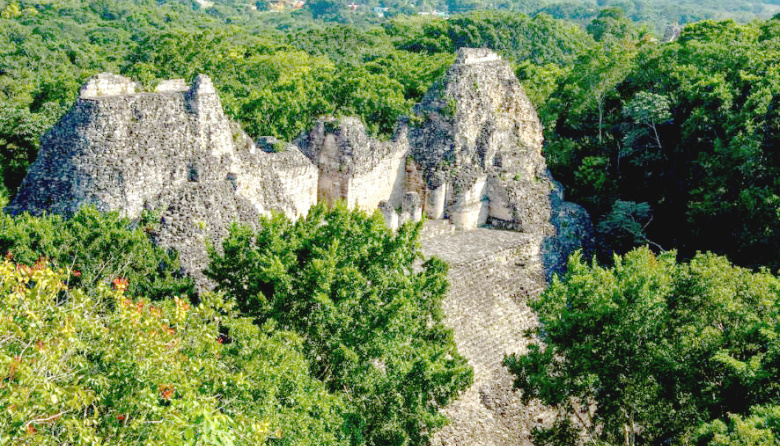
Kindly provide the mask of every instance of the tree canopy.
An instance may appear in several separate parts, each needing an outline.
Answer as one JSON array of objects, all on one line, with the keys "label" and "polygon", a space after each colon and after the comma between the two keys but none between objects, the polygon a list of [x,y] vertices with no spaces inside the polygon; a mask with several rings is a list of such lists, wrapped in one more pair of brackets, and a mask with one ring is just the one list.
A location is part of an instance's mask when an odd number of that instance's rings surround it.
[{"label": "tree canopy", "polygon": [[235,226],[222,244],[223,254],[213,250],[207,275],[217,283],[217,289],[236,301],[241,312],[261,325],[270,324],[302,335],[311,374],[322,380],[330,390],[344,394],[352,444],[385,445],[425,444],[435,430],[446,422],[438,410],[471,383],[472,372],[465,359],[457,353],[450,329],[443,325],[441,303],[447,288],[445,263],[434,258],[425,260],[418,269],[414,263],[422,259],[417,242],[420,224],[406,224],[395,234],[388,230],[380,214],[370,216],[341,204],[330,210],[321,204],[313,208],[306,217],[293,222],[280,215],[262,220],[260,230],[254,231],[247,227]]},{"label": "tree canopy", "polygon": [[559,442],[574,429],[570,420],[579,419],[591,441],[605,441],[610,444],[760,444],[747,442],[750,437],[769,439],[768,445],[780,439],[780,430],[776,422],[780,393],[777,377],[780,372],[780,279],[766,271],[754,272],[731,265],[725,258],[710,254],[699,254],[688,263],[677,263],[674,251],[656,255],[645,247],[615,258],[613,268],[584,262],[580,254],[571,257],[567,273],[531,304],[541,320],[537,334],[541,343],[532,346],[526,355],[512,355],[505,361],[517,378],[516,383],[526,399],[537,397],[561,410],[554,434],[539,432],[539,438],[551,438]]},{"label": "tree canopy", "polygon": [[54,269],[43,261],[31,266],[11,263],[7,258],[0,266],[0,365],[3,372],[3,390],[0,394],[0,438],[15,444],[53,445],[106,443],[163,445],[182,444],[269,444],[298,445],[345,444],[341,430],[343,403],[339,396],[328,393],[322,382],[309,376],[301,349],[302,339],[291,333],[259,326],[235,314],[234,305],[215,295],[203,295],[197,307],[178,297],[154,302],[127,293],[128,279],[116,278],[111,289],[103,284],[91,291],[66,284],[77,279],[77,270]]}]

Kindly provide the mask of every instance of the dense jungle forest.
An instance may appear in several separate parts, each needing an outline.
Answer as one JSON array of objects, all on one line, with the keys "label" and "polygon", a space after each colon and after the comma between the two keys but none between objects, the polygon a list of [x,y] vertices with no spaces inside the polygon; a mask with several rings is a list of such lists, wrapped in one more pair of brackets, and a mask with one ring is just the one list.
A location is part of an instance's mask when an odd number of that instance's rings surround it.
[{"label": "dense jungle forest", "polygon": [[[458,47],[490,47],[511,63],[545,126],[545,156],[552,175],[565,186],[567,199],[587,207],[597,230],[597,252],[573,255],[567,271],[532,305],[542,324],[537,332],[544,344],[505,359],[524,395],[559,408],[555,426],[534,432],[536,444],[619,444],[774,445],[780,443],[780,109],[780,17],[779,1],[599,0],[595,1],[369,0],[351,7],[341,0],[315,0],[296,6],[286,2],[143,0],[0,0],[0,173],[3,204],[14,195],[38,151],[40,137],[69,110],[87,78],[106,71],[130,76],[151,90],[160,80],[209,74],[229,115],[253,137],[268,135],[292,141],[321,116],[359,116],[374,136],[390,138],[399,115],[406,115],[451,64]],[[172,445],[425,445],[446,420],[440,409],[470,385],[473,373],[441,318],[448,266],[435,258],[420,264],[419,223],[389,233],[380,216],[321,205],[296,223],[277,216],[263,220],[259,230],[236,226],[212,258],[207,274],[217,285],[216,292],[197,294],[190,279],[181,274],[177,255],[151,244],[155,215],[136,222],[86,208],[71,217],[0,214],[0,352],[0,445],[125,444]],[[681,25],[679,38],[663,39],[667,25]]]}]

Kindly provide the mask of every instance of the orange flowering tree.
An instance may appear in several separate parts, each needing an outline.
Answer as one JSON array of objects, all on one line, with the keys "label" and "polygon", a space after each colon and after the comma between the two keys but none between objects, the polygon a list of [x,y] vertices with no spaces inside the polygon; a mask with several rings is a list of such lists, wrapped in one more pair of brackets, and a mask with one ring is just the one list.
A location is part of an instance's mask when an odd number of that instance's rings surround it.
[{"label": "orange flowering tree", "polygon": [[265,444],[285,445],[340,444],[342,401],[326,392],[322,383],[307,376],[307,364],[300,352],[301,338],[268,325],[260,328],[246,319],[234,317],[233,307],[220,296],[205,295],[196,307],[180,297],[158,303],[126,294],[127,279],[117,278],[112,289],[103,284],[90,293],[64,285],[73,271],[56,270],[41,261],[33,267],[14,264],[7,259],[0,264],[0,444],[39,445],[83,444],[213,445]]}]

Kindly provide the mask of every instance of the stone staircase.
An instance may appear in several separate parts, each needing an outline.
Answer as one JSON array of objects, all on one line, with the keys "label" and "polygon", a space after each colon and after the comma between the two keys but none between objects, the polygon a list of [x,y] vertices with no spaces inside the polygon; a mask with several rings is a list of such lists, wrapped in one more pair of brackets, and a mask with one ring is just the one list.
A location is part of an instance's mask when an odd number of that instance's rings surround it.
[{"label": "stone staircase", "polygon": [[443,302],[445,321],[453,330],[459,351],[467,358],[474,369],[474,384],[462,396],[444,411],[452,422],[435,435],[433,445],[481,445],[490,446],[531,445],[530,431],[534,426],[547,425],[552,421],[553,412],[537,403],[522,405],[519,391],[513,391],[513,378],[502,364],[505,354],[525,352],[529,340],[523,333],[537,324],[536,314],[525,304],[528,298],[539,294],[545,287],[544,271],[541,260],[541,238],[522,233],[487,229],[477,229],[472,231],[444,232],[438,231],[424,232],[422,241],[423,251],[427,256],[437,256],[450,264],[449,278],[451,286],[448,295]]}]

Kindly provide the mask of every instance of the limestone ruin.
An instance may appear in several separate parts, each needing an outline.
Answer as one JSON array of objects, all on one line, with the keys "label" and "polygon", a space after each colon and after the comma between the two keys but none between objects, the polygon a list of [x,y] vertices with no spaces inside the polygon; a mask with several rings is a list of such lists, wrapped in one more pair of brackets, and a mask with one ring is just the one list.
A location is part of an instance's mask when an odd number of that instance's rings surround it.
[{"label": "limestone ruin", "polygon": [[[430,220],[445,220],[458,229],[469,230],[485,225],[533,234],[547,239],[550,271],[558,267],[568,249],[587,220],[583,209],[555,198],[561,193],[548,174],[542,153],[542,127],[534,109],[507,62],[488,49],[462,49],[446,76],[433,86],[410,119],[402,118],[392,141],[380,141],[368,136],[362,123],[357,118],[323,119],[291,145],[267,137],[255,142],[225,116],[217,93],[208,76],[198,75],[190,87],[181,79],[162,82],[154,93],[142,92],[136,83],[118,75],[100,74],[85,84],[73,109],[42,138],[41,150],[8,211],[71,214],[84,205],[93,205],[102,210],[117,210],[131,218],[139,218],[144,210],[160,212],[163,218],[156,242],[179,250],[184,267],[203,286],[208,286],[200,273],[207,263],[204,240],[220,241],[231,221],[255,223],[259,215],[279,210],[293,219],[303,215],[317,202],[341,200],[368,211],[380,210],[391,228],[426,215]],[[574,225],[552,225],[562,218],[579,222]]]},{"label": "limestone ruin", "polygon": [[133,219],[149,211],[161,216],[155,242],[179,250],[183,266],[203,290],[210,285],[201,272],[207,266],[206,239],[219,243],[232,221],[256,224],[259,216],[276,210],[294,219],[304,215],[317,202],[345,201],[349,206],[381,212],[390,228],[428,216],[423,243],[425,255],[438,255],[451,263],[451,291],[443,303],[446,321],[454,330],[456,343],[475,369],[475,384],[446,411],[453,422],[435,436],[436,445],[530,445],[530,428],[547,420],[545,409],[537,405],[523,406],[501,361],[505,354],[523,351],[528,341],[522,332],[537,322],[524,301],[542,291],[551,273],[560,269],[572,250],[592,243],[592,225],[583,207],[563,201],[562,189],[551,178],[542,155],[542,127],[534,109],[508,63],[487,49],[461,49],[450,71],[432,87],[410,117],[400,117],[394,138],[386,142],[369,137],[357,118],[322,119],[292,144],[264,136],[255,142],[224,115],[221,102],[209,78],[200,74],[189,86],[181,79],[162,82],[154,93],[142,92],[137,84],[121,76],[102,74],[87,82],[72,110],[42,138],[41,150],[7,212],[73,214],[80,206],[92,205],[102,210],[116,210]]}]

